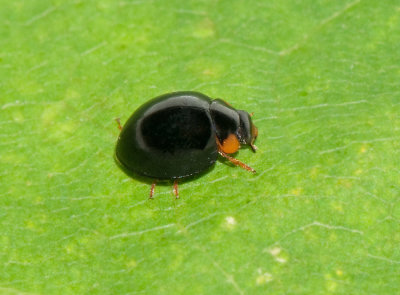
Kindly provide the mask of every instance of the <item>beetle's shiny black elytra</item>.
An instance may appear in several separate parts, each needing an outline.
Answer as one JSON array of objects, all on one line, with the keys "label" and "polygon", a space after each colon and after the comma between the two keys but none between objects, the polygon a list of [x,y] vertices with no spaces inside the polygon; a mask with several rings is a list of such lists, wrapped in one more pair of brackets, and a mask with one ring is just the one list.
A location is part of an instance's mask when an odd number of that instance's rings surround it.
[{"label": "beetle's shiny black elytra", "polygon": [[[155,180],[175,180],[174,191],[178,198],[177,180],[195,175],[205,171],[215,163],[219,154],[226,158],[234,164],[252,172],[256,172],[252,168],[227,155],[237,152],[241,144],[248,145],[255,151],[254,142],[258,134],[257,128],[253,124],[250,116],[247,112],[235,109],[222,100],[218,99],[212,100],[202,93],[185,91],[165,94],[150,100],[135,111],[121,129],[115,152],[116,161],[125,171]],[[155,181],[151,188],[150,199],[153,196]]]}]

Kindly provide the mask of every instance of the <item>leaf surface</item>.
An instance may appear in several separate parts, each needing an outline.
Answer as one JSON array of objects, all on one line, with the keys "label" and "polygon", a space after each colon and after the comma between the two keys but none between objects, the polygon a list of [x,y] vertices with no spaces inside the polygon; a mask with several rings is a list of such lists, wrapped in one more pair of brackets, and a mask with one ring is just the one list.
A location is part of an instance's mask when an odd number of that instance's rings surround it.
[{"label": "leaf surface", "polygon": [[[270,1],[127,1],[68,1],[54,0],[10,1],[0,0],[0,233],[0,293],[10,294],[395,294],[400,283],[400,209],[399,205],[400,73],[400,7],[397,1],[274,0]],[[129,178],[114,164],[113,155],[118,132],[114,119],[120,116],[123,123],[137,107],[152,97],[176,90],[196,90],[215,98],[222,98],[237,108],[256,113],[253,118],[259,130],[256,155],[248,149],[241,150],[236,157],[257,170],[256,176],[220,161],[212,171],[200,178],[180,185],[180,200],[174,200],[171,186],[156,186],[155,200],[148,200],[150,185]]]}]

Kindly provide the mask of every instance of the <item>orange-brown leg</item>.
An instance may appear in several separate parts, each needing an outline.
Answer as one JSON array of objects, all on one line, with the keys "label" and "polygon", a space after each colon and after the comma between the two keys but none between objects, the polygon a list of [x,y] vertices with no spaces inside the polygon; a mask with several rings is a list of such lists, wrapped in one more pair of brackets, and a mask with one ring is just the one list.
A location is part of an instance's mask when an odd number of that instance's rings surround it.
[{"label": "orange-brown leg", "polygon": [[115,122],[116,121],[118,125],[118,129],[121,130],[122,130],[122,127],[120,122],[120,118],[115,118]]},{"label": "orange-brown leg", "polygon": [[257,173],[254,169],[240,161],[239,160],[229,156],[227,153],[234,153],[238,151],[240,147],[240,145],[239,141],[235,135],[231,134],[221,145],[221,143],[217,137],[216,141],[218,149],[218,153],[225,158],[228,159],[231,163],[253,173]]},{"label": "orange-brown leg", "polygon": [[156,184],[156,182],[153,182],[151,186],[149,199],[153,199],[154,192]]},{"label": "orange-brown leg", "polygon": [[178,183],[176,179],[174,182],[173,189],[173,191],[176,197],[177,200],[179,198],[178,187]]},{"label": "orange-brown leg", "polygon": [[254,169],[235,158],[231,157],[222,151],[220,150],[217,152],[223,157],[229,160],[231,163],[253,173],[257,173],[256,172]]}]

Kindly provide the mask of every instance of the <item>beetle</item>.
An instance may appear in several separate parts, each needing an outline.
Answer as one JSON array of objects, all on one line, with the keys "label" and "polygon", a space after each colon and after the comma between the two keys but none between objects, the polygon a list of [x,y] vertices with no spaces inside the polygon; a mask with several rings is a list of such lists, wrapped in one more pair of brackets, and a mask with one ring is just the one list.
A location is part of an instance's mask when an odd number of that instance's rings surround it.
[{"label": "beetle", "polygon": [[122,127],[118,119],[116,118],[120,131],[115,150],[115,160],[124,172],[153,180],[149,198],[153,198],[156,182],[165,180],[174,181],[173,189],[175,196],[179,199],[178,188],[178,180],[197,175],[205,171],[215,163],[219,154],[235,165],[254,173],[254,169],[229,155],[237,152],[242,145],[249,145],[255,153],[256,149],[254,142],[258,135],[258,130],[253,123],[249,113],[242,110],[237,110],[223,100],[219,99],[212,99],[202,93],[190,91],[183,91],[164,94],[150,100],[137,109]]}]

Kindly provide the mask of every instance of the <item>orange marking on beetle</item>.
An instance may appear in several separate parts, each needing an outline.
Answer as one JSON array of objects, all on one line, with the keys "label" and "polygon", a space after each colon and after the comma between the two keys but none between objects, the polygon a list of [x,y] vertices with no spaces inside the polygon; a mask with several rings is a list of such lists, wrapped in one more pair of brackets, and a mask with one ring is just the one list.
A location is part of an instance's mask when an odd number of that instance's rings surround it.
[{"label": "orange marking on beetle", "polygon": [[240,147],[240,143],[237,137],[233,134],[229,134],[229,135],[221,144],[217,137],[217,143],[220,149],[221,150],[225,153],[228,154],[232,154],[238,151]]}]

